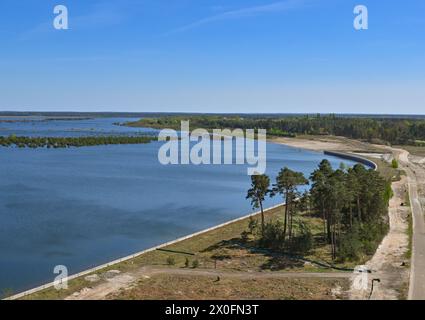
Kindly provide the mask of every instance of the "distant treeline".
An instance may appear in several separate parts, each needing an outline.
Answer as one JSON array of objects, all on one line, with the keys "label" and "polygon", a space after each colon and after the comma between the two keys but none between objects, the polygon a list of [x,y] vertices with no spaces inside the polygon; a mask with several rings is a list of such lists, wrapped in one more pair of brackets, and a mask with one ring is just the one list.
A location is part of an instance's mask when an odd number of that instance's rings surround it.
[{"label": "distant treeline", "polygon": [[109,136],[77,137],[29,137],[12,135],[7,137],[0,136],[0,146],[6,147],[33,148],[62,148],[77,147],[103,145],[124,144],[143,144],[151,142],[155,138],[151,136]]},{"label": "distant treeline", "polygon": [[211,116],[203,115],[201,116],[175,116],[151,118],[145,118],[135,122],[126,123],[130,126],[137,127],[170,128],[177,129],[180,127],[180,120],[190,120],[191,128],[204,128],[208,129],[217,128],[228,128],[232,129],[236,128],[247,129],[266,129],[270,135],[292,137],[296,135],[328,135],[343,136],[349,138],[363,140],[376,143],[404,144],[419,145],[425,145],[425,120],[418,118],[403,119],[401,118],[382,118],[348,117],[333,115],[310,115],[298,116],[276,117],[272,118],[268,117],[220,116]]}]

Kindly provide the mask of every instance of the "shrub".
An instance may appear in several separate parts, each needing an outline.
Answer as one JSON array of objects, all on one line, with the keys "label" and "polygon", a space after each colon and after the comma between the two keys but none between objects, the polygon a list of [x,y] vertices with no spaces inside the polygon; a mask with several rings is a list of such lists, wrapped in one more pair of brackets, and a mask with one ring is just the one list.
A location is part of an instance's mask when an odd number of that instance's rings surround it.
[{"label": "shrub", "polygon": [[241,239],[243,243],[245,243],[249,241],[249,237],[250,233],[247,231],[243,231],[241,234]]},{"label": "shrub", "polygon": [[277,222],[272,222],[266,223],[264,228],[264,232],[261,236],[259,242],[262,247],[268,248],[276,250],[279,250],[284,248],[284,239],[283,226],[281,222],[279,221],[275,221]]},{"label": "shrub", "polygon": [[167,261],[166,261],[168,265],[175,265],[175,259],[173,257],[169,256],[167,259]]},{"label": "shrub", "polygon": [[386,182],[385,187],[384,196],[384,200],[387,206],[390,200],[394,195],[391,184],[390,182]]},{"label": "shrub", "polygon": [[249,227],[249,232],[252,234],[254,234],[256,231],[258,227],[258,221],[252,217],[250,217],[249,220],[248,229]]},{"label": "shrub", "polygon": [[344,261],[348,260],[351,261],[355,261],[359,259],[361,254],[363,245],[359,238],[360,238],[359,232],[350,232],[350,233],[342,235],[339,242],[338,253],[338,257],[340,261]]},{"label": "shrub", "polygon": [[357,225],[353,226],[352,231],[341,235],[338,247],[338,257],[340,261],[350,260],[351,261],[355,261],[365,255],[373,255],[385,235],[388,231],[388,224],[384,223],[369,222],[369,223],[361,226]]},{"label": "shrub", "polygon": [[197,259],[192,262],[192,267],[194,268],[198,268],[199,266],[199,262]]},{"label": "shrub", "polygon": [[186,256],[185,263],[185,267],[188,268],[190,263],[188,258]]},{"label": "shrub", "polygon": [[392,168],[397,169],[398,169],[399,165],[397,160],[395,159],[393,159],[391,164]]},{"label": "shrub", "polygon": [[292,239],[291,244],[291,251],[294,252],[301,254],[304,254],[311,250],[313,246],[313,236],[311,231],[307,224],[303,222],[299,222],[299,227],[298,235]]},{"label": "shrub", "polygon": [[373,255],[385,235],[388,231],[389,226],[385,223],[374,223],[370,222],[368,225],[364,225],[361,229],[361,240],[363,244],[363,248],[364,252],[368,255]]}]

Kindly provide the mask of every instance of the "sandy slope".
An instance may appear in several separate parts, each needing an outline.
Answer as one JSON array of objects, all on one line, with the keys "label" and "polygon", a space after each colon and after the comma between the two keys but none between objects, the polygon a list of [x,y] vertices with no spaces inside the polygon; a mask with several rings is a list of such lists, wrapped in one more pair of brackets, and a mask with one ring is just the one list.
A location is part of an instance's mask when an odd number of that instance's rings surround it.
[{"label": "sandy slope", "polygon": [[321,137],[315,137],[310,139],[304,138],[284,138],[286,137],[270,138],[268,141],[276,143],[284,144],[292,147],[305,149],[315,151],[341,151],[343,152],[363,150],[365,151],[373,149],[374,150],[385,150],[380,146],[372,145],[358,141],[345,138],[341,137],[334,137],[325,136]]},{"label": "sandy slope", "polygon": [[[368,276],[368,287],[362,290],[357,289],[354,285],[354,275],[350,293],[350,299],[361,299],[386,300],[395,300],[400,299],[400,289],[407,285],[409,277],[409,270],[406,266],[407,262],[405,256],[408,246],[408,237],[406,232],[408,225],[407,219],[409,214],[409,208],[400,204],[405,201],[406,183],[408,178],[404,177],[401,180],[392,184],[394,196],[390,201],[389,208],[389,218],[390,228],[389,232],[383,240],[373,257],[366,263],[367,269],[373,271]],[[379,279],[381,282],[375,282],[373,291],[371,297],[371,283],[373,279]]]}]

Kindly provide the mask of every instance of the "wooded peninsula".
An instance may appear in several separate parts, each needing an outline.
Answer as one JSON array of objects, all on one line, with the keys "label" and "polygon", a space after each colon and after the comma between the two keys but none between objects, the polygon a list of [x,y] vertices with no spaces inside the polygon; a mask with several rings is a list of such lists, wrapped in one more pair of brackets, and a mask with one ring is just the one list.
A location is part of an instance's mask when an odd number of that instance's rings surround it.
[{"label": "wooded peninsula", "polygon": [[395,144],[406,145],[425,146],[425,120],[421,118],[414,118],[392,117],[387,118],[377,117],[351,117],[340,115],[298,115],[275,117],[271,117],[263,115],[250,116],[238,115],[233,116],[213,115],[185,115],[169,116],[145,118],[135,122],[128,122],[124,124],[131,127],[142,127],[179,129],[181,120],[189,120],[190,124],[193,128],[218,129],[225,128],[234,129],[238,128],[243,129],[266,129],[268,134],[273,136],[290,137],[295,137],[299,135],[330,135],[346,137],[352,139],[356,139],[379,144]]},{"label": "wooded peninsula", "polygon": [[0,146],[7,147],[15,147],[22,148],[26,147],[31,148],[60,148],[79,147],[90,146],[105,145],[128,144],[144,144],[149,143],[156,138],[152,136],[95,136],[73,137],[32,137],[11,135],[6,137],[0,136]]}]

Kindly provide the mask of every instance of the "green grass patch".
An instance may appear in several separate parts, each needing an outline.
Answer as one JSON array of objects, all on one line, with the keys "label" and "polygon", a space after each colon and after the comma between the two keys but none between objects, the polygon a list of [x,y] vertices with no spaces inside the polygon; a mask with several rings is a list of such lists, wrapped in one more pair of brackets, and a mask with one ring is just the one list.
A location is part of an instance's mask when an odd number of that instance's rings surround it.
[{"label": "green grass patch", "polygon": [[405,254],[405,257],[410,260],[412,256],[413,235],[413,220],[411,210],[408,211],[410,211],[408,217],[408,227],[406,231],[408,238],[408,249]]}]

